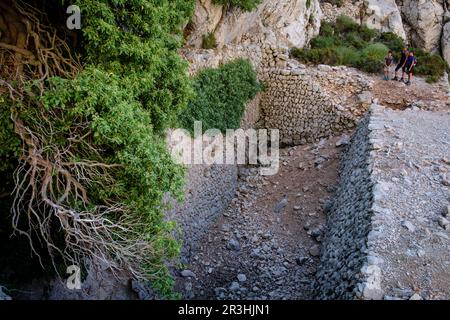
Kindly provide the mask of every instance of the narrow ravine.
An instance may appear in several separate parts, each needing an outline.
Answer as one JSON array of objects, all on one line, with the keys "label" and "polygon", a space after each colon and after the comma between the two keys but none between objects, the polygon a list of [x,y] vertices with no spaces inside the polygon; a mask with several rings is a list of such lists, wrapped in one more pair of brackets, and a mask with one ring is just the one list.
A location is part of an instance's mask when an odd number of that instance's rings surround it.
[{"label": "narrow ravine", "polygon": [[337,183],[340,150],[348,139],[346,135],[322,140],[318,143],[282,149],[280,153],[281,166],[277,175],[266,177],[260,177],[258,168],[241,168],[238,190],[235,197],[230,205],[207,235],[202,240],[184,270],[180,270],[177,280],[177,289],[187,299],[312,299],[312,284],[318,262],[318,258],[325,220],[325,209]]}]

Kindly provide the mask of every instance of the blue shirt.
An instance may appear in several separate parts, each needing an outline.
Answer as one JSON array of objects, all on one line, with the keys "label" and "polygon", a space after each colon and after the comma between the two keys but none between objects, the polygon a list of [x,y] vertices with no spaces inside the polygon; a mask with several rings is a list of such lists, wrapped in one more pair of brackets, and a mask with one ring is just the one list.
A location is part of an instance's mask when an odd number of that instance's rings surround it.
[{"label": "blue shirt", "polygon": [[413,66],[417,61],[416,57],[414,56],[408,56],[407,61],[406,59],[406,64],[404,65],[409,66]]}]

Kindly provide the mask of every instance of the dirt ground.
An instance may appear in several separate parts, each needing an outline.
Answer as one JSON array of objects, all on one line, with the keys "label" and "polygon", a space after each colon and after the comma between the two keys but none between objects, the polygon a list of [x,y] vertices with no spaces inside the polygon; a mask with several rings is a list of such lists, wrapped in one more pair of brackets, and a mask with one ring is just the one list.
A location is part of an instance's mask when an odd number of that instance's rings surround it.
[{"label": "dirt ground", "polygon": [[410,106],[415,104],[422,108],[435,111],[440,110],[445,110],[450,108],[450,97],[448,91],[442,82],[431,84],[427,83],[423,77],[414,77],[410,86],[398,81],[384,81],[374,76],[374,85],[372,91],[373,97],[379,101],[379,104],[392,109],[403,110]]},{"label": "dirt ground", "polygon": [[341,137],[334,137],[315,144],[288,148],[281,150],[281,166],[277,175],[262,178],[255,168],[241,168],[239,190],[235,199],[207,236],[202,241],[196,253],[177,279],[178,290],[188,299],[311,299],[311,286],[318,261],[318,252],[325,220],[324,206],[331,195],[337,182],[337,176],[341,147],[335,147]]}]

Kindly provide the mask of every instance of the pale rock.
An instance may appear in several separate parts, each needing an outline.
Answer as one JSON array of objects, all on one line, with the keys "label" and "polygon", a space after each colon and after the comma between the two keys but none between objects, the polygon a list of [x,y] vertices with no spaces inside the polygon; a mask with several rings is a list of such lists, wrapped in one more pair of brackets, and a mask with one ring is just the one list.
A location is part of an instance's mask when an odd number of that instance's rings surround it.
[{"label": "pale rock", "polygon": [[201,47],[202,37],[210,32],[214,33],[219,48],[227,44],[243,42],[245,38],[251,38],[253,42],[258,41],[262,43],[284,44],[290,46],[303,47],[319,32],[322,13],[319,0],[311,0],[308,7],[305,0],[265,0],[255,9],[250,12],[246,12],[238,8],[227,9],[219,5],[213,4],[212,0],[197,0],[195,13],[192,19],[192,33],[188,36],[187,44]]},{"label": "pale rock", "polygon": [[444,58],[450,66],[450,22],[447,22],[443,28],[441,43],[442,50],[442,54]]},{"label": "pale rock", "polygon": [[372,29],[378,30],[382,32],[392,32],[404,39],[406,39],[406,33],[404,29],[400,12],[395,0],[364,0],[362,7],[364,14],[362,18],[362,22]]},{"label": "pale rock", "polygon": [[402,13],[404,26],[409,37],[413,44],[428,51],[438,52],[440,48],[444,11],[442,1],[438,0],[398,0],[397,3]]}]

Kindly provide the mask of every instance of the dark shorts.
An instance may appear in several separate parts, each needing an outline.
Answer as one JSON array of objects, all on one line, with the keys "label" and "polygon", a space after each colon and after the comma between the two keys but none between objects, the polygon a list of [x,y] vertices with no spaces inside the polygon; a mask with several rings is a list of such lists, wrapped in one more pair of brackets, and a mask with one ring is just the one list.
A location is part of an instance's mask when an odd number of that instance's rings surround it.
[{"label": "dark shorts", "polygon": [[404,70],[406,72],[411,73],[413,71],[414,67],[414,66],[409,65],[405,65]]},{"label": "dark shorts", "polygon": [[397,66],[395,70],[397,72],[401,67],[402,69],[403,73],[405,71],[405,67],[402,68],[402,66],[404,62],[400,62]]}]

